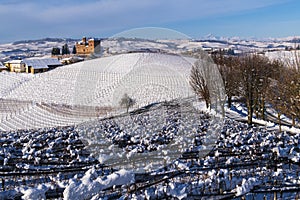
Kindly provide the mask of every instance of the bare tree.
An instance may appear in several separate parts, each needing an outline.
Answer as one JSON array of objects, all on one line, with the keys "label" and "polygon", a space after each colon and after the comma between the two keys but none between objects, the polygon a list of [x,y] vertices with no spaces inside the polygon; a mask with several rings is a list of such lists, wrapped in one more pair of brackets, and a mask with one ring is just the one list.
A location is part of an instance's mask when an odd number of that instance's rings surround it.
[{"label": "bare tree", "polygon": [[119,103],[120,105],[121,106],[126,108],[126,112],[128,113],[130,107],[132,107],[136,102],[135,100],[129,97],[127,93],[125,93],[121,99]]},{"label": "bare tree", "polygon": [[286,86],[287,98],[288,114],[291,116],[292,120],[292,125],[295,126],[295,121],[296,117],[299,121],[300,117],[300,74],[299,70],[293,69],[288,69],[289,72],[286,81]]},{"label": "bare tree", "polygon": [[281,132],[281,115],[284,114],[292,119],[292,126],[295,126],[296,119],[300,120],[300,75],[299,71],[297,67],[291,67],[289,63],[280,59],[272,61],[272,70],[273,68],[272,74],[270,78],[271,79],[271,83],[268,88],[267,93],[266,91],[267,100],[272,106],[276,110],[279,126]]},{"label": "bare tree", "polygon": [[192,67],[190,79],[190,84],[193,90],[197,96],[204,99],[206,103],[206,107],[209,108],[211,102],[210,101],[210,95],[208,86],[203,73],[202,73],[200,68],[197,65]]},{"label": "bare tree", "polygon": [[230,109],[232,102],[232,98],[233,96],[237,96],[239,93],[239,87],[240,83],[239,76],[239,72],[238,67],[239,61],[238,57],[237,57],[230,55],[225,55],[221,52],[217,54],[214,54],[212,57],[217,65],[218,67],[224,83],[225,93],[226,93],[228,106]]},{"label": "bare tree", "polygon": [[289,68],[290,74],[287,86],[290,96],[289,100],[290,112],[292,119],[292,123],[294,127],[295,125],[295,118],[298,118],[299,121],[300,117],[300,53],[299,48],[296,48],[297,43],[295,43],[295,47],[294,54],[292,57],[291,61],[289,64]]},{"label": "bare tree", "polygon": [[270,65],[269,60],[265,57],[254,54],[240,57],[239,68],[240,71],[241,95],[245,98],[246,102],[248,111],[248,124],[252,124],[253,115],[255,111],[258,117],[260,111],[262,116],[264,119],[265,92],[269,83],[269,67]]},{"label": "bare tree", "polygon": [[206,104],[206,107],[215,110],[217,113],[221,113],[224,117],[225,113],[224,107],[225,101],[225,94],[224,85],[219,70],[217,66],[214,62],[210,55],[200,49],[199,51],[193,53],[193,58],[197,58],[197,59],[192,68],[190,76],[190,80],[189,82],[191,87],[195,93],[200,99],[203,98]]},{"label": "bare tree", "polygon": [[272,63],[272,68],[274,69],[270,78],[270,83],[267,90],[266,91],[266,99],[272,106],[276,111],[277,113],[277,118],[279,126],[279,131],[281,131],[281,116],[283,113],[287,113],[287,103],[288,96],[286,88],[286,83],[288,76],[288,72],[281,61],[275,59]]},{"label": "bare tree", "polygon": [[278,70],[278,63],[274,62],[271,62],[267,57],[259,56],[256,60],[258,67],[258,79],[256,93],[256,99],[255,104],[256,102],[255,109],[256,117],[260,118],[264,120],[265,120],[265,116],[266,106],[265,108],[266,102],[266,94],[270,84],[271,78],[275,72],[274,71]]},{"label": "bare tree", "polygon": [[296,48],[297,44],[296,42],[294,50],[291,50],[290,53],[285,55],[281,58],[279,59],[283,60],[285,67],[284,73],[279,74],[284,78],[281,78],[281,79],[280,85],[281,84],[285,86],[285,93],[286,99],[283,100],[285,100],[287,109],[285,110],[285,114],[292,118],[292,125],[295,126],[295,122],[297,118],[299,122],[300,116],[300,51]]},{"label": "bare tree", "polygon": [[218,113],[221,113],[224,117],[225,113],[224,107],[225,101],[225,95],[224,84],[218,68],[211,57],[206,53],[202,51],[198,51],[193,57],[197,59],[192,68],[190,78],[190,84],[192,88],[195,93],[199,98],[203,98],[206,104],[206,107],[214,110]]}]

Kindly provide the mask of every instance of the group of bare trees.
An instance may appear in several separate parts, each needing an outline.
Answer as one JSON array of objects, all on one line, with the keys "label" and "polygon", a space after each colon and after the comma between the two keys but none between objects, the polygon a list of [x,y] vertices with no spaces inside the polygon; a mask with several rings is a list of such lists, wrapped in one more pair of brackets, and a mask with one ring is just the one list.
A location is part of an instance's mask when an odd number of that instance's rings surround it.
[{"label": "group of bare trees", "polygon": [[300,72],[299,68],[293,67],[287,67],[282,63],[276,61],[278,69],[274,75],[272,81],[269,85],[269,89],[266,93],[267,97],[267,101],[277,110],[279,123],[281,123],[280,118],[283,113],[292,119],[292,126],[295,126],[295,121],[300,119]]},{"label": "group of bare trees", "polygon": [[[232,97],[238,97],[246,104],[248,112],[248,123],[252,125],[252,121],[254,114],[257,118],[266,119],[266,104],[270,104],[277,111],[279,124],[280,124],[280,116],[284,114],[292,119],[292,125],[295,126],[295,121],[300,119],[300,76],[299,61],[295,55],[293,65],[277,60],[271,60],[264,56],[254,53],[241,56],[226,55],[219,53],[212,55],[214,62],[218,67],[224,84],[225,91],[227,98],[227,103],[228,107],[231,107],[232,101]],[[191,72],[190,83],[195,92],[205,100],[208,107],[210,103],[210,97],[206,82],[199,72],[198,66],[195,65]]]}]

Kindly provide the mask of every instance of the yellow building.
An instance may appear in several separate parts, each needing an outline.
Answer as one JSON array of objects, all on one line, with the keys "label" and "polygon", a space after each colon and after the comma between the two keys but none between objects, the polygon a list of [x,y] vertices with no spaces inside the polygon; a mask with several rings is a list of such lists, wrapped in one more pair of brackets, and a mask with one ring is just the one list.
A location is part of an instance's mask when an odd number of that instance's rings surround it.
[{"label": "yellow building", "polygon": [[99,53],[100,51],[100,42],[102,41],[95,39],[89,39],[88,42],[85,36],[84,38],[83,36],[82,41],[76,43],[75,48],[76,46],[76,54],[82,56],[87,56],[93,53]]},{"label": "yellow building", "polygon": [[25,72],[26,70],[25,64],[23,60],[10,60],[12,61],[8,61],[4,63],[5,65],[9,70],[9,71],[14,72]]}]

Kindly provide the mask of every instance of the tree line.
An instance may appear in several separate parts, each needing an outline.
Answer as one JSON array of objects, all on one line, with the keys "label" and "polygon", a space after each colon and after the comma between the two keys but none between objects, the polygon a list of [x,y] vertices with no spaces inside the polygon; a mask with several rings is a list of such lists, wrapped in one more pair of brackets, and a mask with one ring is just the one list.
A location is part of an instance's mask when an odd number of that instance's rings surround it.
[{"label": "tree line", "polygon": [[[54,55],[66,55],[70,54],[70,50],[67,44],[64,44],[61,49],[58,47],[53,47],[52,50],[51,54]],[[77,53],[75,45],[74,45],[72,50],[72,54],[76,54]]]},{"label": "tree line", "polygon": [[[253,116],[260,119],[266,120],[266,105],[270,105],[275,109],[278,114],[278,121],[281,129],[281,115],[286,115],[292,119],[292,125],[295,126],[295,122],[300,119],[300,73],[299,56],[294,56],[294,62],[287,63],[278,59],[272,60],[262,55],[255,53],[239,56],[230,55],[219,52],[211,56],[214,62],[217,66],[220,72],[224,85],[228,108],[232,106],[232,101],[233,97],[238,97],[247,106],[248,114],[248,123],[252,124]],[[194,65],[191,72],[190,83],[195,93],[205,100],[208,108],[210,105],[210,96],[206,80],[200,72],[199,65]]]}]

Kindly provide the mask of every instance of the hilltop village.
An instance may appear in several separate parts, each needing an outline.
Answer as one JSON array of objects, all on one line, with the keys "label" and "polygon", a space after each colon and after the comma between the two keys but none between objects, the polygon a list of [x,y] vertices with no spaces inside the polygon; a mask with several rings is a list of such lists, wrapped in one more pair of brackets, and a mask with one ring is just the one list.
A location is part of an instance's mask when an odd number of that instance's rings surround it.
[{"label": "hilltop village", "polygon": [[21,73],[32,73],[32,74],[44,72],[64,65],[78,62],[82,61],[90,55],[94,53],[100,53],[100,40],[93,38],[88,39],[84,36],[81,41],[75,43],[72,52],[70,50],[67,44],[64,44],[61,49],[58,47],[53,47],[51,54],[51,57],[39,58],[40,57],[24,58],[25,59],[20,58],[6,61],[3,65],[0,61],[0,71],[7,71]]},{"label": "hilltop village", "polygon": [[286,60],[292,54],[300,49],[298,38],[287,38],[275,40],[246,40],[234,38],[210,38],[195,40],[151,40],[132,38],[104,38],[98,39],[91,37],[84,37],[81,39],[70,39],[48,38],[36,40],[29,40],[19,41],[8,44],[0,44],[0,71],[5,71],[31,73],[33,74],[43,72],[65,65],[82,61],[88,59],[109,56],[122,53],[144,52],[167,53],[186,55],[190,55],[202,50],[210,54],[215,54],[220,53],[228,55],[240,55],[250,53],[255,53],[264,55],[270,58],[276,58],[280,57]]}]

